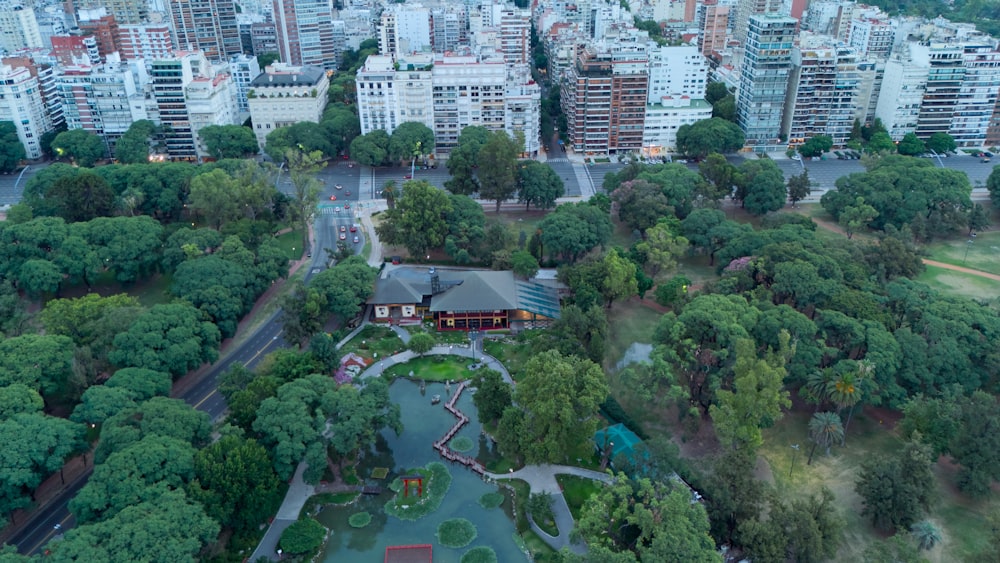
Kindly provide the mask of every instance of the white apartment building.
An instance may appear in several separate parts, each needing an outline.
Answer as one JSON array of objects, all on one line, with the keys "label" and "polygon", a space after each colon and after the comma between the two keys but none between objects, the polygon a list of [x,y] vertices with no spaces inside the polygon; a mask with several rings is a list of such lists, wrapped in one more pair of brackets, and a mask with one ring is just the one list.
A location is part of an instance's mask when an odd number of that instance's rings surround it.
[{"label": "white apartment building", "polygon": [[383,55],[390,55],[403,56],[431,50],[432,46],[431,36],[430,11],[425,7],[419,4],[391,4],[382,13],[379,29],[379,52]]},{"label": "white apartment building", "polygon": [[646,156],[655,156],[675,150],[677,129],[683,125],[710,118],[712,114],[712,105],[704,100],[708,70],[706,60],[697,46],[657,47],[649,50],[647,99],[643,127],[643,140],[642,153]]},{"label": "white apartment building", "polygon": [[33,9],[29,6],[25,6],[18,3],[13,4],[3,1],[0,5],[0,47],[10,54],[22,49],[35,49],[44,47],[39,27]]},{"label": "white apartment building", "polygon": [[915,131],[927,81],[928,69],[926,62],[912,59],[909,54],[909,46],[905,44],[898,53],[894,53],[887,61],[876,105],[875,117],[881,120],[893,140],[899,141],[908,133]]},{"label": "white apartment building", "polygon": [[316,123],[320,121],[327,102],[329,80],[324,70],[317,67],[298,67],[276,63],[268,67],[250,83],[248,94],[248,105],[259,146],[264,149],[267,135],[276,129],[306,121]]},{"label": "white apartment building", "polygon": [[747,143],[764,149],[777,144],[780,136],[789,78],[791,71],[791,53],[794,42],[798,20],[789,17],[767,14],[750,16],[745,51],[740,72],[740,84],[737,95],[737,122],[746,135]]},{"label": "white apartment building", "polygon": [[256,57],[244,54],[233,56],[229,62],[230,71],[236,90],[236,100],[238,111],[242,113],[249,113],[249,105],[248,96],[251,82],[262,73]]},{"label": "white apartment building", "polygon": [[390,133],[403,122],[420,122],[434,130],[436,150],[446,152],[453,148],[462,129],[467,126],[478,125],[495,131],[504,130],[511,134],[519,131],[525,135],[525,152],[534,153],[539,148],[540,89],[530,78],[530,73],[524,65],[507,66],[500,58],[485,61],[473,55],[418,54],[396,59],[385,55],[370,55],[356,77],[359,113],[363,134],[380,129]]},{"label": "white apartment building", "polygon": [[40,141],[42,135],[51,129],[51,123],[46,113],[37,78],[31,75],[30,69],[3,64],[0,68],[0,121],[9,121],[14,123],[19,138],[29,159],[36,159],[42,156]]},{"label": "white apartment building", "polygon": [[992,115],[998,100],[998,90],[1000,90],[1000,53],[995,42],[990,38],[982,38],[989,40],[980,44],[970,43],[965,45],[963,54],[964,62],[964,74],[948,133],[954,138],[958,146],[975,147],[983,146],[986,142],[987,133]]},{"label": "white apartment building", "polygon": [[76,66],[66,67],[56,80],[56,87],[60,97],[64,119],[68,129],[83,129],[100,137],[105,143],[108,154],[113,155],[117,141],[135,121],[145,118],[144,112],[136,112],[135,107],[142,107],[141,101],[144,96],[137,87],[133,75],[128,66],[120,63],[110,63],[100,66]]},{"label": "white apartment building", "polygon": [[154,60],[170,58],[171,54],[174,49],[169,26],[164,24],[136,24],[119,26],[119,47],[121,58],[126,61],[133,60]]},{"label": "white apartment building", "polygon": [[863,58],[886,58],[890,55],[894,42],[896,30],[896,24],[891,20],[865,18],[852,20],[849,35],[849,43],[859,54]]},{"label": "white apartment building", "polygon": [[206,126],[215,125],[223,126],[238,124],[239,114],[236,99],[236,86],[229,72],[220,72],[216,69],[209,76],[195,76],[185,89],[185,99],[189,115],[190,125],[195,141],[196,152],[199,159],[207,157],[209,153],[198,133]]},{"label": "white apartment building", "polygon": [[785,107],[782,131],[790,144],[800,144],[817,135],[829,135],[835,147],[845,146],[850,137],[859,101],[859,90],[861,78],[858,68],[858,55],[855,49],[842,43],[833,44],[832,38],[806,32],[800,35],[800,44],[794,47],[791,54],[792,67]]}]

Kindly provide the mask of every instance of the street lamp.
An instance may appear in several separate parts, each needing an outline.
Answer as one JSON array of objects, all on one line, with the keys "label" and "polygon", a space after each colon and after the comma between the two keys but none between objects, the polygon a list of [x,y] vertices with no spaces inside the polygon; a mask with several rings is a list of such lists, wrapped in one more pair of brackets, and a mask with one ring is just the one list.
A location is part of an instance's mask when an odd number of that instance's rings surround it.
[{"label": "street lamp", "polygon": [[792,472],[794,468],[794,465],[796,454],[799,450],[800,447],[799,444],[794,444],[790,446],[793,450],[789,474],[789,480],[792,476]]},{"label": "street lamp", "polygon": [[969,251],[977,235],[976,233],[971,233],[970,238],[967,242],[965,253],[963,259],[963,265],[965,264]]},{"label": "street lamp", "polygon": [[422,143],[419,141],[417,141],[414,149],[411,164],[411,178],[412,180],[415,172],[415,160],[420,154],[421,147]]},{"label": "street lamp", "polygon": [[469,332],[469,334],[473,356],[474,363],[476,359],[476,340],[478,336],[479,331],[475,328],[473,328]]}]

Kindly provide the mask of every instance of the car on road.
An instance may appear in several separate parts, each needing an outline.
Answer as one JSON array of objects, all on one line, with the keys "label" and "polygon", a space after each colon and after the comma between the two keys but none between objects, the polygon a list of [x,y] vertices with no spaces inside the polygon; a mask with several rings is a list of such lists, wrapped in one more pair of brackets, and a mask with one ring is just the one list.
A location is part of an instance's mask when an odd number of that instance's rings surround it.
[{"label": "car on road", "polygon": [[339,240],[346,240],[346,234],[344,233],[340,233],[339,238]]},{"label": "car on road", "polygon": [[352,194],[353,193],[349,190],[345,192],[346,196],[350,197]]},{"label": "car on road", "polygon": [[351,209],[351,208],[350,204],[346,203],[344,205],[344,209],[347,210]]},{"label": "car on road", "polygon": [[336,213],[340,213],[341,209],[338,205],[337,207],[334,208],[334,212]]},{"label": "car on road", "polygon": [[984,163],[988,163],[992,161],[991,160],[989,157],[983,157],[980,162]]},{"label": "car on road", "polygon": [[330,197],[330,201],[336,201],[337,199],[336,195],[331,195]]},{"label": "car on road", "polygon": [[353,243],[357,244],[358,243],[360,242],[359,236],[355,235],[353,238]]},{"label": "car on road", "polygon": [[339,190],[343,189],[343,185],[339,184],[336,184],[335,187],[338,191]]},{"label": "car on road", "polygon": [[408,180],[412,179],[412,175],[410,174],[406,174],[405,176],[404,174],[404,179]]},{"label": "car on road", "polygon": [[357,225],[352,225],[350,228],[350,232],[355,233],[353,232],[357,232]]},{"label": "car on road", "polygon": [[342,225],[341,224],[339,231],[342,233],[346,232],[346,226]]}]

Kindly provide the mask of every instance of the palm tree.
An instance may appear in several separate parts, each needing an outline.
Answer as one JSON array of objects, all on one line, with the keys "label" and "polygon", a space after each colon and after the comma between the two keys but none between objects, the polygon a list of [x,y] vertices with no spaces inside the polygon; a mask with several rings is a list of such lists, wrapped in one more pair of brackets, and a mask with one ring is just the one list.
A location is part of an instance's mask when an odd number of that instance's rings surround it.
[{"label": "palm tree", "polygon": [[937,544],[941,542],[941,534],[939,529],[929,521],[925,520],[914,524],[911,528],[912,537],[917,541],[919,550],[932,550]]},{"label": "palm tree", "polygon": [[874,369],[873,364],[865,359],[857,363],[857,370],[843,373],[832,380],[828,389],[829,399],[837,406],[839,411],[843,411],[845,408],[849,409],[842,440],[842,446],[846,441],[846,434],[855,406],[861,401],[864,390]]},{"label": "palm tree", "polygon": [[835,441],[843,439],[844,431],[841,420],[838,414],[831,412],[814,413],[809,423],[809,428],[810,438],[814,444],[810,451],[809,458],[806,465],[810,465],[817,446],[822,445],[825,447],[828,456],[830,447]]},{"label": "palm tree", "polygon": [[380,196],[386,199],[387,204],[390,209],[393,209],[395,205],[395,201],[397,193],[395,180],[387,180],[382,186]]},{"label": "palm tree", "polygon": [[814,413],[818,410],[828,398],[828,390],[829,390],[834,378],[833,370],[829,368],[821,370],[816,370],[808,376],[803,389],[805,391],[806,399],[815,403]]}]

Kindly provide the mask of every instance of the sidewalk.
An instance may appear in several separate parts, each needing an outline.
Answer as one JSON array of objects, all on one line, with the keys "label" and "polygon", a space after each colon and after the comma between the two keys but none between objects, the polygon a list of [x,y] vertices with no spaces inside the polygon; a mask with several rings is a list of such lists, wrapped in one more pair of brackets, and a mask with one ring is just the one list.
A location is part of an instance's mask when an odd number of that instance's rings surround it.
[{"label": "sidewalk", "polygon": [[609,483],[613,479],[609,474],[577,467],[557,465],[532,465],[507,474],[485,473],[494,480],[519,479],[526,481],[529,485],[531,493],[549,493],[553,501],[552,508],[559,535],[554,537],[541,530],[533,520],[530,513],[526,515],[532,528],[539,537],[557,551],[567,547],[574,553],[585,554],[587,550],[583,543],[574,543],[569,539],[575,523],[555,476],[559,474],[573,475]]},{"label": "sidewalk", "polygon": [[285,497],[276,515],[263,538],[248,561],[256,561],[260,558],[264,557],[274,560],[278,560],[277,548],[282,532],[297,520],[306,501],[315,494],[315,487],[304,482],[302,476],[308,465],[303,461],[299,464],[293,477]]}]

